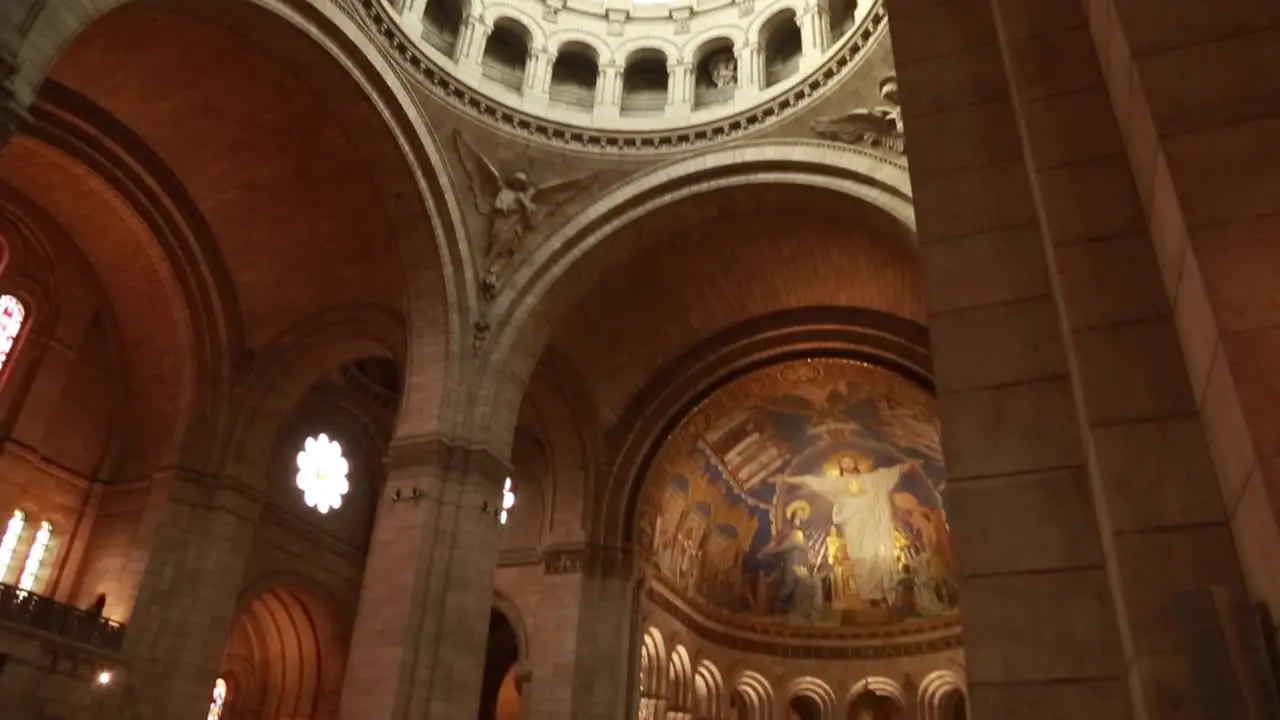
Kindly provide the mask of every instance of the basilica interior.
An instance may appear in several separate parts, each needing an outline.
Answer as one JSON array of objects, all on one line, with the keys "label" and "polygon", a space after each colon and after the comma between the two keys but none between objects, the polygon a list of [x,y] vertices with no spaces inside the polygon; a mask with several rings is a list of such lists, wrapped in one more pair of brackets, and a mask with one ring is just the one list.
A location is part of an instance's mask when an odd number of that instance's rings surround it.
[{"label": "basilica interior", "polygon": [[6,0],[0,8],[0,720],[1273,720],[1280,717],[1280,381],[1280,243],[1280,6],[1269,0],[162,0]]}]

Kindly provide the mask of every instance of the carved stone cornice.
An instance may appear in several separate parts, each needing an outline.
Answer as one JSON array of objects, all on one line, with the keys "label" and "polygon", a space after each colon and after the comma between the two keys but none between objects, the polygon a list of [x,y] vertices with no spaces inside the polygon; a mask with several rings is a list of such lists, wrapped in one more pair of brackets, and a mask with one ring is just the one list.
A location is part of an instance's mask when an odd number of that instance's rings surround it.
[{"label": "carved stone cornice", "polygon": [[775,623],[768,627],[726,627],[703,616],[701,611],[687,607],[651,581],[644,590],[644,596],[649,602],[703,639],[727,649],[791,658],[806,658],[828,660],[855,659],[876,659],[914,656],[956,650],[964,645],[959,619],[949,619],[934,623],[923,623],[919,629],[914,626],[893,625],[880,628],[829,628]]},{"label": "carved stone cornice", "polygon": [[465,478],[477,475],[497,481],[510,475],[512,468],[508,461],[487,448],[469,445],[459,440],[435,436],[394,440],[388,449],[386,463],[389,472],[418,468],[438,469],[447,477]]},{"label": "carved stone cornice", "polygon": [[797,83],[793,89],[746,111],[692,127],[653,132],[607,131],[558,123],[525,113],[488,98],[459,80],[415,46],[380,0],[352,0],[362,24],[406,70],[409,76],[441,102],[483,123],[496,125],[523,138],[576,151],[613,155],[652,154],[683,152],[744,137],[795,115],[841,81],[887,31],[887,13],[882,5],[875,7],[858,30],[851,34],[842,48]]},{"label": "carved stone cornice", "polygon": [[578,574],[582,572],[586,555],[585,548],[576,548],[547,550],[543,555],[543,569],[545,574],[552,575]]}]

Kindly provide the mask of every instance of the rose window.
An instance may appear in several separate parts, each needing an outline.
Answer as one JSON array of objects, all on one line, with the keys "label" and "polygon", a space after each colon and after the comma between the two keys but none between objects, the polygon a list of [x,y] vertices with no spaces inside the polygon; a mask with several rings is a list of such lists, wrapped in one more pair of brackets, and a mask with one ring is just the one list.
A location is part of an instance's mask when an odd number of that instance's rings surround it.
[{"label": "rose window", "polygon": [[306,439],[303,448],[297,455],[297,469],[296,484],[303,494],[305,504],[323,514],[339,507],[351,487],[348,478],[349,464],[339,443],[322,433]]}]

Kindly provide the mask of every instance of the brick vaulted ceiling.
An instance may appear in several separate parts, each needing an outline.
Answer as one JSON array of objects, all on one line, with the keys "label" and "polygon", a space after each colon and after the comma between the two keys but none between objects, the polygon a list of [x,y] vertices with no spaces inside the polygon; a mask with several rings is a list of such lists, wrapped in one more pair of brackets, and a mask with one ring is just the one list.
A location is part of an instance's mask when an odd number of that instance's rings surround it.
[{"label": "brick vaulted ceiling", "polygon": [[204,213],[230,270],[244,319],[247,345],[255,348],[311,312],[344,303],[369,302],[399,310],[403,302],[403,284],[387,215],[362,147],[366,135],[377,137],[379,117],[353,81],[345,77],[323,50],[265,11],[241,7],[232,25],[182,12],[179,6],[130,3],[91,26],[56,64],[52,77],[89,97],[127,124],[173,169]]},{"label": "brick vaulted ceiling", "polygon": [[[414,233],[406,230],[422,207],[412,177],[386,124],[354,79],[316,43],[273,14],[244,3],[197,3],[138,0],[111,12],[91,26],[59,57],[50,78],[108,112],[167,166],[206,224],[231,287],[222,304],[237,314],[244,348],[260,350],[286,330],[327,310],[360,304],[403,314],[406,285],[397,238]],[[191,375],[182,365],[182,338],[197,331],[179,309],[182,303],[148,227],[114,189],[77,160],[32,138],[20,138],[0,158],[0,180],[42,207],[66,230],[102,279],[114,315],[129,377],[132,422],[174,423],[181,413],[171,400]]]},{"label": "brick vaulted ceiling", "polygon": [[868,308],[923,323],[925,315],[920,266],[907,233],[883,212],[833,191],[790,185],[756,185],[724,190],[683,200],[633,223],[605,241],[600,252],[616,256],[594,266],[611,268],[587,278],[588,272],[571,273],[561,280],[577,297],[565,303],[550,346],[585,382],[606,426],[612,425],[646,381],[702,340],[739,323],[777,311],[819,306]]}]

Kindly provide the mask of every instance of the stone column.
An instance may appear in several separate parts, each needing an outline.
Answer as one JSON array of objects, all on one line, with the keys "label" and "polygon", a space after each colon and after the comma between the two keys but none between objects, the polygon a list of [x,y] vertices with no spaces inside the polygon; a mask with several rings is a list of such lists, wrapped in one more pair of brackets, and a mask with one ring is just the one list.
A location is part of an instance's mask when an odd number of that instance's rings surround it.
[{"label": "stone column", "polygon": [[482,17],[470,16],[464,21],[460,40],[457,45],[457,62],[478,68],[482,60],[486,42],[492,28],[487,25]]},{"label": "stone column", "polygon": [[615,107],[620,103],[622,87],[622,66],[608,64],[600,67],[598,76],[597,91],[597,105]]},{"label": "stone column", "polygon": [[670,63],[668,67],[668,105],[682,110],[686,112],[690,111],[693,103],[694,79],[694,65],[687,63]]},{"label": "stone column", "polygon": [[[959,558],[969,680],[974,718],[1039,718],[1049,706],[1073,716],[1173,719],[1236,715],[1240,691],[1221,681],[1229,643],[1205,641],[1224,633],[1207,597],[1239,587],[1237,564],[1167,305],[1143,283],[1158,275],[1141,216],[1124,203],[1133,196],[1133,178],[1114,160],[1120,149],[1111,112],[1099,90],[1097,65],[1083,60],[1063,64],[1063,57],[1091,58],[1078,0],[922,3],[890,0],[897,70],[913,139],[911,165],[920,244],[930,291],[930,320],[939,402],[950,477],[950,513]],[[1194,653],[1221,667],[1213,677],[1188,671]],[[1215,708],[1200,707],[1193,696],[1206,688],[1220,700]]]},{"label": "stone column", "polygon": [[816,64],[818,58],[825,52],[828,22],[826,14],[822,8],[816,4],[805,6],[797,20],[801,29],[803,65]]},{"label": "stone column", "polygon": [[381,499],[371,540],[343,692],[341,718],[353,720],[400,720],[407,717],[434,720],[474,717],[478,712],[499,535],[496,515],[503,481],[510,471],[504,461],[482,450],[438,440],[392,446],[390,477]]},{"label": "stone column", "polygon": [[760,50],[758,45],[752,44],[745,44],[735,49],[735,55],[737,63],[738,79],[738,87],[743,88],[759,89],[762,81],[760,75]]},{"label": "stone column", "polygon": [[545,95],[549,93],[551,77],[551,66],[554,56],[548,51],[544,49],[532,49],[530,53],[525,72],[524,86],[525,92],[538,95]]},{"label": "stone column", "polygon": [[120,570],[128,577],[135,568],[140,579],[129,617],[124,651],[129,670],[117,704],[118,716],[139,720],[169,720],[173,718],[198,718],[206,711],[236,607],[249,551],[261,509],[261,502],[230,488],[210,486],[207,477],[179,469],[152,478],[146,508],[139,519],[133,556]]},{"label": "stone column", "polygon": [[1190,373],[1194,398],[1204,418],[1233,531],[1252,596],[1268,604],[1272,616],[1280,616],[1280,574],[1273,569],[1280,554],[1280,387],[1275,370],[1280,361],[1280,303],[1274,290],[1280,208],[1273,200],[1280,189],[1280,119],[1275,114],[1276,84],[1254,74],[1256,69],[1280,64],[1280,6],[1265,0],[1229,0],[1223,4],[1201,5],[1185,0],[1175,0],[1155,6],[1129,2],[1085,2],[1097,55],[1151,231]]},{"label": "stone column", "polygon": [[634,698],[637,674],[639,628],[635,602],[635,583],[631,554],[611,549],[595,549],[588,552],[583,569],[581,602],[577,636],[576,657],[584,661],[576,663],[571,717],[577,720],[612,720],[637,717],[638,698]]},{"label": "stone column", "polygon": [[401,18],[407,33],[415,39],[420,37],[423,29],[425,8],[427,0],[402,0],[401,5]]}]

